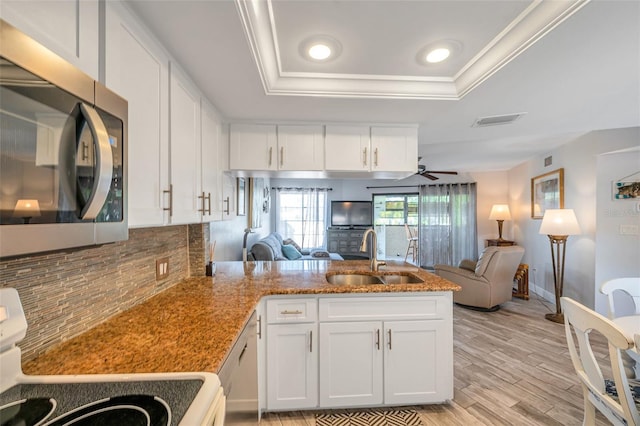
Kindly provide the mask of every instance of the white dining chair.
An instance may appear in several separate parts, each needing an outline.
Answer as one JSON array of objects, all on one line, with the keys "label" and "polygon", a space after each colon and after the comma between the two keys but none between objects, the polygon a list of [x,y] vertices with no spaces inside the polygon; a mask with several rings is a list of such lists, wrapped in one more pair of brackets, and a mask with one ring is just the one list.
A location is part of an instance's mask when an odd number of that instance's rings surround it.
[{"label": "white dining chair", "polygon": [[640,277],[630,277],[626,278],[619,278],[610,280],[603,283],[600,289],[601,293],[606,295],[608,299],[609,318],[612,319],[616,317],[614,294],[619,291],[625,293],[631,297],[635,305],[635,313],[636,315],[640,314]]},{"label": "white dining chair", "polygon": [[[639,406],[635,403],[629,381],[623,371],[622,358],[622,352],[634,346],[633,341],[622,332],[611,320],[571,299],[563,296],[561,302],[565,320],[565,332],[571,359],[583,389],[584,413],[583,425],[595,425],[595,410],[600,411],[613,425],[640,426]],[[589,337],[593,330],[603,335],[608,341],[609,359],[613,375],[613,383],[605,381],[600,367],[594,355]],[[574,333],[578,343],[574,339]]]}]

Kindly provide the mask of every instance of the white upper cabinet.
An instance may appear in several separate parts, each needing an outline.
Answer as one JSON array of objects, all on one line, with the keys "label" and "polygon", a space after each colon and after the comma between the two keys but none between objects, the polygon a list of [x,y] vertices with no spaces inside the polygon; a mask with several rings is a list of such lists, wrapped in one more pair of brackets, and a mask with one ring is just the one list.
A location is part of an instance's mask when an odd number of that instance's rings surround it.
[{"label": "white upper cabinet", "polygon": [[127,99],[129,108],[128,135],[128,222],[130,227],[158,226],[166,223],[163,200],[163,190],[169,189],[168,164],[168,118],[169,60],[162,50],[136,22],[122,6],[115,2],[106,2],[106,64],[105,82],[108,87]]},{"label": "white upper cabinet", "polygon": [[229,168],[232,170],[277,170],[278,164],[277,140],[276,125],[244,124],[232,124],[230,131],[230,145]]},{"label": "white upper cabinet", "polygon": [[277,125],[277,132],[278,158],[278,170],[301,171],[319,171],[324,169],[324,137],[322,125]]},{"label": "white upper cabinet", "polygon": [[399,172],[404,171],[414,172],[417,171],[418,156],[417,141],[417,128],[411,127],[371,127],[371,171]]},{"label": "white upper cabinet", "polygon": [[216,207],[218,200],[221,196],[222,181],[222,173],[218,166],[219,146],[221,138],[221,120],[213,106],[203,99],[201,102],[201,160],[202,182],[202,192],[199,199],[202,221],[220,220],[219,211]]},{"label": "white upper cabinet", "polygon": [[198,91],[179,67],[175,63],[170,63],[170,170],[171,188],[170,201],[171,213],[170,224],[196,223],[201,221],[201,206],[198,198],[201,194],[201,153],[200,96]]},{"label": "white upper cabinet", "polygon": [[325,139],[325,169],[331,171],[369,171],[371,163],[370,158],[370,128],[367,126],[341,126],[327,125]]},{"label": "white upper cabinet", "polygon": [[92,77],[97,80],[99,75],[99,0],[2,0],[0,10],[0,17],[30,36]]}]

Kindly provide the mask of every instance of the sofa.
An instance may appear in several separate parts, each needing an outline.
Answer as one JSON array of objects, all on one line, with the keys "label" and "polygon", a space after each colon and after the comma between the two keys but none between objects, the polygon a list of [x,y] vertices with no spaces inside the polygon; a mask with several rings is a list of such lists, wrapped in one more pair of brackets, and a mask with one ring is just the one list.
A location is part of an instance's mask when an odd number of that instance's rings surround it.
[{"label": "sofa", "polygon": [[309,260],[345,260],[337,253],[330,253],[324,250],[316,249],[310,251],[301,249],[293,240],[289,239],[284,240],[279,233],[274,232],[254,243],[249,252],[248,260],[265,261]]},{"label": "sofa", "polygon": [[477,261],[467,260],[462,260],[458,267],[447,265],[434,265],[436,274],[461,286],[461,290],[454,293],[454,302],[460,305],[491,311],[498,310],[501,303],[511,300],[514,277],[525,250],[519,246],[512,246],[498,247],[492,246],[484,249]]}]

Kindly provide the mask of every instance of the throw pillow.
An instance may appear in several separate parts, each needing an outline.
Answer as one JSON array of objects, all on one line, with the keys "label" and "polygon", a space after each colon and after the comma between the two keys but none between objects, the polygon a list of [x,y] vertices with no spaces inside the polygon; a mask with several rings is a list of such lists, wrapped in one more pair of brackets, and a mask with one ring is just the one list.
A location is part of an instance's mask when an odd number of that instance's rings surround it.
[{"label": "throw pillow", "polygon": [[497,251],[499,247],[495,247],[491,246],[493,247],[488,247],[484,249],[479,258],[476,265],[475,272],[475,276],[483,276],[486,270],[491,259]]},{"label": "throw pillow", "polygon": [[291,245],[296,248],[297,251],[301,253],[302,253],[302,249],[295,241],[290,238],[288,238],[283,241],[283,245]]},{"label": "throw pillow", "polygon": [[294,260],[298,259],[302,257],[301,253],[292,245],[290,244],[286,244],[282,246],[282,251],[285,257],[290,260]]},{"label": "throw pillow", "polygon": [[310,253],[312,257],[319,258],[329,258],[330,256],[328,252],[324,250],[320,249],[315,249],[310,252]]}]

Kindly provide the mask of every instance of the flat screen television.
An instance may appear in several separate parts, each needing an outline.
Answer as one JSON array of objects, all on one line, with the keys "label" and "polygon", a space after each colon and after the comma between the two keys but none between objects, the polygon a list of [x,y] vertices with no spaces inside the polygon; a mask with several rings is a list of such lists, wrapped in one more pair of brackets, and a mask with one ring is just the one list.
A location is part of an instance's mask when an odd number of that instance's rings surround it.
[{"label": "flat screen television", "polygon": [[368,227],[372,225],[372,201],[331,201],[331,227]]}]

